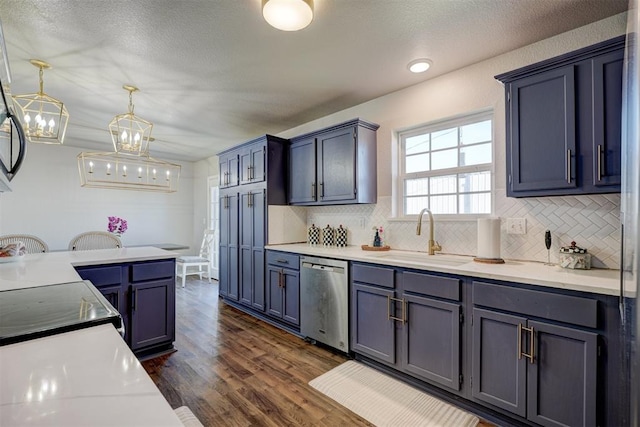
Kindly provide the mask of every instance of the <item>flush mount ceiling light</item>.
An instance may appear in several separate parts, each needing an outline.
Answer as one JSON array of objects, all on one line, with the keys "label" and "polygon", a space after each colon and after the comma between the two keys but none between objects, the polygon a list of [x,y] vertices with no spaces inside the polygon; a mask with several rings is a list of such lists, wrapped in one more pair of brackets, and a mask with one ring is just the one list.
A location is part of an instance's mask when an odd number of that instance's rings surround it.
[{"label": "flush mount ceiling light", "polygon": [[33,143],[63,144],[69,117],[67,110],[63,102],[51,97],[44,92],[43,87],[43,70],[51,68],[50,64],[44,61],[37,59],[31,59],[30,63],[39,68],[39,93],[12,96],[21,111],[21,115],[23,119],[23,125],[27,138]]},{"label": "flush mount ceiling light", "polygon": [[410,62],[407,67],[411,72],[416,73],[421,73],[426,71],[431,67],[432,63],[432,61],[428,59],[424,58],[419,58],[421,59],[416,59]]},{"label": "flush mount ceiling light", "polygon": [[131,85],[123,85],[123,88],[129,92],[129,99],[128,112],[123,114],[116,115],[109,124],[109,128],[111,133],[114,149],[117,152],[140,155],[146,152],[153,127],[152,123],[134,115],[134,106],[132,102],[132,93],[140,90],[136,87]]},{"label": "flush mount ceiling light", "polygon": [[154,125],[150,122],[135,116],[133,112],[132,93],[139,90],[135,87],[127,84],[122,87],[129,92],[129,112],[115,116],[109,125],[110,132],[115,152],[96,152],[92,153],[82,152],[77,157],[81,183],[81,187],[162,192],[176,192],[181,169],[180,165],[149,157],[149,143],[154,140],[149,136]]},{"label": "flush mount ceiling light", "polygon": [[262,5],[262,11],[264,19],[272,26],[283,31],[298,31],[308,26],[313,21],[313,0],[263,0]]}]

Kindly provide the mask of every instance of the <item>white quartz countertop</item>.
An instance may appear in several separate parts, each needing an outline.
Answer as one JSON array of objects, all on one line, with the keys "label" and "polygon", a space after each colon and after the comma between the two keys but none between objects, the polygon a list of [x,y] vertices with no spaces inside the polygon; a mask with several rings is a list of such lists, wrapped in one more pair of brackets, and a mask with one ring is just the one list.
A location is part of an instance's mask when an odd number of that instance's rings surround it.
[{"label": "white quartz countertop", "polygon": [[62,283],[77,281],[81,279],[74,267],[80,266],[117,263],[174,258],[179,255],[173,252],[153,247],[124,247],[126,248],[79,251],[50,252],[46,253],[25,255],[15,262],[0,263],[0,291]]},{"label": "white quartz countertop", "polygon": [[179,419],[134,355],[111,324],[108,324],[0,347],[0,426],[16,426],[183,426]]},{"label": "white quartz countertop", "polygon": [[364,251],[358,246],[350,246],[342,248],[318,246],[312,246],[305,243],[296,244],[268,245],[265,249],[288,252],[306,255],[372,263],[376,264],[409,268],[527,284],[607,295],[618,295],[620,287],[619,270],[596,269],[586,270],[574,270],[562,268],[556,265],[550,266],[535,262],[515,261],[507,261],[503,264],[487,264],[474,262],[472,257],[438,254],[430,256],[423,252],[416,252],[395,250],[383,251]]}]

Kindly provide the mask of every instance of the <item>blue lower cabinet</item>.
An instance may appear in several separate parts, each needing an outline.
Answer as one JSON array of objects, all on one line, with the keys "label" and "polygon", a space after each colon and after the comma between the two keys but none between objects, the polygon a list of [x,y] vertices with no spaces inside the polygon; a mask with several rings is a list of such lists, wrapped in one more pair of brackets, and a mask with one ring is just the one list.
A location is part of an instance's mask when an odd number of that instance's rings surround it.
[{"label": "blue lower cabinet", "polygon": [[91,281],[122,316],[125,327],[125,340],[136,355],[150,355],[172,349],[175,338],[175,259],[104,265],[79,267],[76,270],[82,279]]},{"label": "blue lower cabinet", "polygon": [[[459,299],[460,279],[354,263],[352,271],[351,310],[351,347],[353,351],[383,363],[416,378],[457,391],[461,389],[461,304],[454,299]],[[454,301],[442,301],[442,295]],[[437,297],[428,293],[436,293]]]},{"label": "blue lower cabinet", "polygon": [[280,267],[273,265],[268,265],[267,270],[267,292],[266,311],[269,316],[283,321],[298,328],[300,324],[300,290],[299,271],[293,269]]}]

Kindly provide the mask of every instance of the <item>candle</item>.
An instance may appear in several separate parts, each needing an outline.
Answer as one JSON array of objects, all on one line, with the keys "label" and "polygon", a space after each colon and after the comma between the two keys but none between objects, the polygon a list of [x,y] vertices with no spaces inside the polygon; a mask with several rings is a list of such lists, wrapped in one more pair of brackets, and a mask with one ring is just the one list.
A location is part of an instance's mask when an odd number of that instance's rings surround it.
[{"label": "candle", "polygon": [[125,164],[123,167],[123,177],[126,177],[127,175],[127,167]]},{"label": "candle", "polygon": [[138,178],[142,178],[142,167],[139,167],[138,170]]},{"label": "candle", "polygon": [[89,172],[90,174],[93,173],[93,168],[94,164],[91,160],[89,163]]},{"label": "candle", "polygon": [[166,180],[169,181],[170,179],[170,172],[168,169],[166,172]]},{"label": "candle", "polygon": [[156,169],[154,168],[152,172],[153,172],[153,180],[156,180]]},{"label": "candle", "polygon": [[55,123],[54,119],[51,119],[48,124],[49,126],[49,132],[52,133],[53,131],[54,125],[55,127]]},{"label": "candle", "polygon": [[111,175],[111,170],[110,172],[111,166],[111,165],[109,162],[107,165],[107,170],[106,175]]}]

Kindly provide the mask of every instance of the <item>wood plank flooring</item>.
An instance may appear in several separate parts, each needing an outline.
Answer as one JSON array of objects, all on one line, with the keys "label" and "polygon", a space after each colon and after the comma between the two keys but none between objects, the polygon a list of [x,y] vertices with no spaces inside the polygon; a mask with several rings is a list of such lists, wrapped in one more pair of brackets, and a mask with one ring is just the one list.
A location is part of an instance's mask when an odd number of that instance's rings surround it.
[{"label": "wood plank flooring", "polygon": [[186,288],[176,287],[176,343],[177,352],[143,362],[144,367],[173,408],[187,405],[205,426],[370,426],[371,424],[309,386],[308,381],[348,360],[345,356],[320,348],[218,301],[217,283],[188,278]]}]

